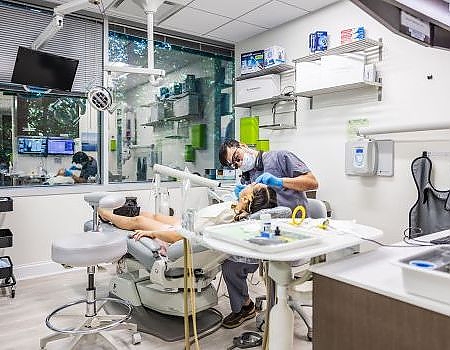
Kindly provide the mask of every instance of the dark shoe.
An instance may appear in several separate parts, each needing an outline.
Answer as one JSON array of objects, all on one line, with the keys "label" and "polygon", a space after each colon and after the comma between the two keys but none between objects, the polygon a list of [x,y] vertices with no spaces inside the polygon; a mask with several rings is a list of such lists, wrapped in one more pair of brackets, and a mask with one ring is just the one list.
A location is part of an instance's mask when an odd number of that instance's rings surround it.
[{"label": "dark shoe", "polygon": [[230,329],[238,327],[242,324],[247,320],[249,320],[255,317],[256,316],[256,312],[254,303],[251,301],[249,305],[245,306],[244,305],[239,313],[232,313],[225,317],[222,323],[222,327]]}]

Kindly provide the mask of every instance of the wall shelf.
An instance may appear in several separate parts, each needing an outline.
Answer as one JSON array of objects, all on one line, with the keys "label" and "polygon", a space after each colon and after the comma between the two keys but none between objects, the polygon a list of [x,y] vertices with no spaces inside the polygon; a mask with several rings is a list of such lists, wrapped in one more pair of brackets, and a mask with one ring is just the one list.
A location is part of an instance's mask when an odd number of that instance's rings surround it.
[{"label": "wall shelf", "polygon": [[275,123],[277,124],[261,125],[260,124],[259,128],[273,130],[280,130],[295,129],[297,128],[296,125],[285,124],[279,123]]},{"label": "wall shelf", "polygon": [[293,101],[297,98],[296,97],[291,95],[278,95],[280,96],[276,96],[269,98],[245,103],[235,104],[234,107],[249,108],[253,106],[255,106],[267,104],[272,104],[284,101]]},{"label": "wall shelf", "polygon": [[252,78],[266,75],[271,74],[279,74],[285,72],[287,72],[294,69],[294,66],[287,64],[279,64],[268,68],[260,69],[262,70],[256,72],[245,74],[235,78],[236,81],[238,81]]},{"label": "wall shelf", "polygon": [[294,63],[305,62],[309,62],[317,60],[324,56],[333,55],[337,55],[356,52],[363,51],[375,50],[375,49],[380,51],[380,61],[381,59],[381,49],[383,45],[381,38],[379,41],[367,38],[361,40],[331,48],[325,51],[319,52],[312,54],[293,60]]},{"label": "wall shelf", "polygon": [[382,84],[379,82],[362,81],[360,82],[347,84],[335,86],[323,88],[306,91],[296,92],[295,95],[297,96],[306,97],[310,98],[315,96],[320,95],[338,92],[362,88],[367,87],[372,87],[381,88]]}]

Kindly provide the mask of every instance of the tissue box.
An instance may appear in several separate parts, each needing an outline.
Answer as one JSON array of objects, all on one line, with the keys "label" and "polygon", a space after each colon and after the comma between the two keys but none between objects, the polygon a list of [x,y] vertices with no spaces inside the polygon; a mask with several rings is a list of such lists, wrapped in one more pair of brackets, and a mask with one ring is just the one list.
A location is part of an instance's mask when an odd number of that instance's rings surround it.
[{"label": "tissue box", "polygon": [[341,44],[345,44],[353,42],[359,40],[365,39],[365,28],[361,26],[361,27],[345,29],[341,31]]},{"label": "tissue box", "polygon": [[255,51],[241,54],[241,73],[242,75],[259,71],[259,70],[263,69],[264,65],[264,50],[257,50],[259,51]]},{"label": "tissue box", "polygon": [[297,63],[296,68],[296,92],[300,92],[313,90],[322,87],[321,74],[321,69],[320,60],[315,62],[301,62]]},{"label": "tissue box", "polygon": [[328,87],[349,84],[363,81],[364,77],[365,60],[364,56],[348,54],[349,55],[335,55],[325,56],[321,58],[321,79],[322,87]]},{"label": "tissue box", "polygon": [[282,64],[286,63],[286,55],[285,50],[283,47],[277,46],[271,46],[273,47],[266,48],[264,51],[264,67],[266,68],[280,64]]}]

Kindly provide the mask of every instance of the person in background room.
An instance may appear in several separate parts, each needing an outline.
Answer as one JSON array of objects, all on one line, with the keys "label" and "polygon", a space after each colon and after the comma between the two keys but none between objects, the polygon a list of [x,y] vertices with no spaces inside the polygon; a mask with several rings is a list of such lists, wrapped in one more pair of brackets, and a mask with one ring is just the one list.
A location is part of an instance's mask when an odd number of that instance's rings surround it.
[{"label": "person in background room", "polygon": [[71,169],[60,169],[57,174],[57,176],[62,176],[71,177],[75,183],[87,183],[89,178],[96,177],[98,172],[97,162],[94,158],[81,151],[74,153],[72,159],[72,163],[79,165],[81,165],[81,171],[79,176],[75,175],[73,171],[79,168],[74,167],[69,168]]}]

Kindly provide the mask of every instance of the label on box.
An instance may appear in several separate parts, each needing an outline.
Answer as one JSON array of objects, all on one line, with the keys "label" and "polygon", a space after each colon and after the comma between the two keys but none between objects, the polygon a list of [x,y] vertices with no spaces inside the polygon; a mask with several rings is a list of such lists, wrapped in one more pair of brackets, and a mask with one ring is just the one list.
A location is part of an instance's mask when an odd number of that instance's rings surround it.
[{"label": "label on box", "polygon": [[257,50],[259,51],[255,51],[241,54],[241,74],[246,74],[256,72],[264,68],[264,50]]},{"label": "label on box", "polygon": [[358,28],[353,28],[345,29],[341,31],[341,44],[345,44],[353,42],[359,40],[365,39],[365,28],[363,27],[356,27]]}]

